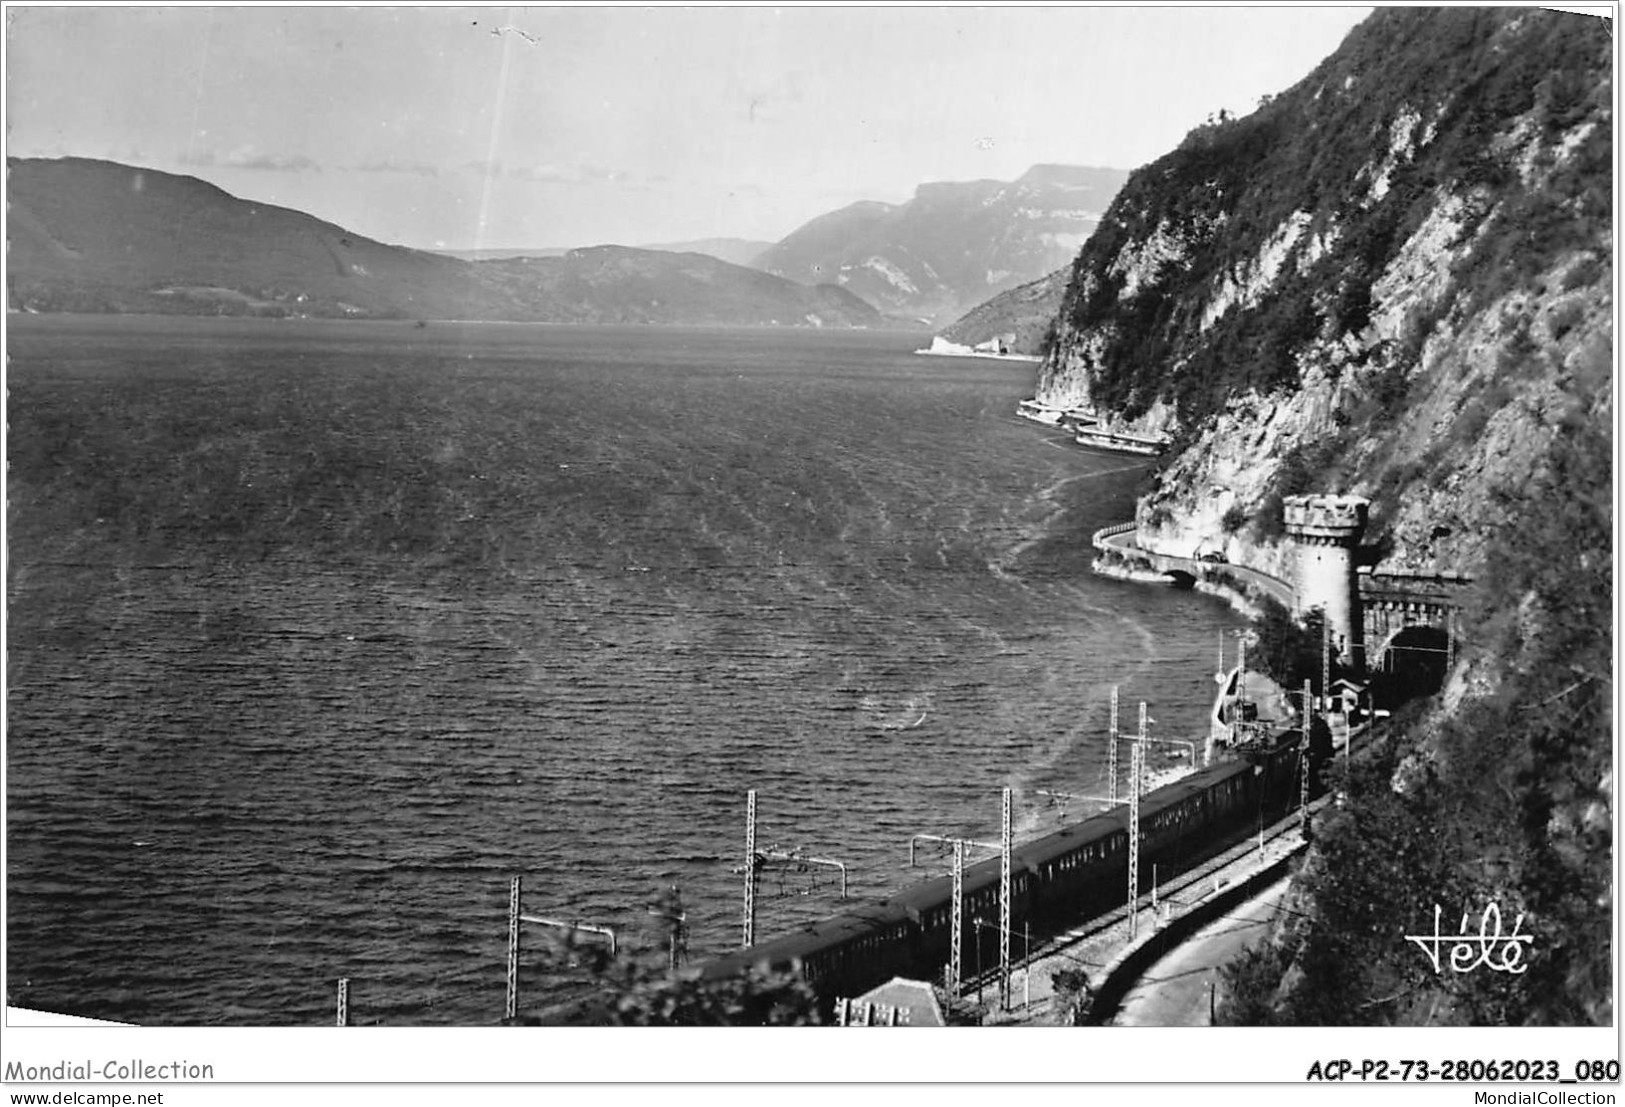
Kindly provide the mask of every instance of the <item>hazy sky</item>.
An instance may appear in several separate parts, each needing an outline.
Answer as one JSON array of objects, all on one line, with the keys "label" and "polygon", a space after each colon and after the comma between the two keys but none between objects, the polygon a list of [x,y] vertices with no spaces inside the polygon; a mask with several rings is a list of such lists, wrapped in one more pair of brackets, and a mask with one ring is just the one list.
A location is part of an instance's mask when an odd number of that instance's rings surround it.
[{"label": "hazy sky", "polygon": [[1242,113],[1306,75],[1371,9],[1358,7],[534,7],[8,7],[7,130],[9,156],[94,156],[203,177],[236,195],[299,209],[386,242],[426,248],[639,244],[723,235],[776,240],[811,218],[859,199],[902,201],[924,180],[1012,179],[1037,162],[1134,168],[1170,150],[1189,129],[1220,108]]}]

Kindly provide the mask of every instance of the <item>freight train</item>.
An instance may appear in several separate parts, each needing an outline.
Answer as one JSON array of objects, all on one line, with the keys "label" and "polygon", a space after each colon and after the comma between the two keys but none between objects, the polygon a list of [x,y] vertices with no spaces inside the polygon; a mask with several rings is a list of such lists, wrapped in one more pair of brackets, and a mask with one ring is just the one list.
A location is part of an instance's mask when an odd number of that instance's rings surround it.
[{"label": "freight train", "polygon": [[[702,967],[700,979],[722,979],[750,971],[798,971],[826,1005],[839,997],[853,997],[896,976],[927,980],[938,979],[951,954],[952,878],[944,875],[912,886],[893,897],[853,908],[839,915],[718,958]],[[1197,771],[1141,797],[1140,887],[1149,890],[1151,875],[1163,880],[1219,852],[1283,814],[1298,798],[1301,775],[1300,731],[1284,731],[1270,748],[1251,750]],[[1011,882],[1012,956],[1022,956],[1021,936],[1041,939],[1126,902],[1129,810],[1122,805],[1012,849]],[[962,965],[997,965],[1001,859],[992,858],[964,868]]]}]

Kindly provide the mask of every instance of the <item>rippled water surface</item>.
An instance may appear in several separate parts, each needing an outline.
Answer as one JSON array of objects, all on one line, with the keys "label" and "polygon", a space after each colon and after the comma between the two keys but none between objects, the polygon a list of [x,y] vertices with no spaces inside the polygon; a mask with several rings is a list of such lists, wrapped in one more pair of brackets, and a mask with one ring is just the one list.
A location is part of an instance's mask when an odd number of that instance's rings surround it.
[{"label": "rippled water surface", "polygon": [[[875,897],[911,881],[906,843],[913,832],[996,837],[1000,787],[1016,787],[1019,832],[1038,833],[1062,817],[1038,791],[1101,792],[1110,686],[1149,701],[1160,734],[1200,733],[1220,631],[1237,619],[1207,598],[1091,577],[1087,534],[1130,514],[1139,460],[1085,451],[1011,414],[1032,384],[1032,366],[911,355],[919,335],[197,320],[19,319],[11,327],[7,706],[9,1003],[152,1024],[309,1024],[329,1021],[335,978],[349,976],[355,1022],[489,1024],[502,1016],[508,878],[524,875],[527,911],[638,929],[657,890],[680,886],[695,960],[737,944],[746,789],[759,790],[758,840],[846,862],[854,896]],[[830,884],[768,877],[760,896],[759,937],[836,909]],[[560,984],[529,971],[526,998],[542,1003]]]}]

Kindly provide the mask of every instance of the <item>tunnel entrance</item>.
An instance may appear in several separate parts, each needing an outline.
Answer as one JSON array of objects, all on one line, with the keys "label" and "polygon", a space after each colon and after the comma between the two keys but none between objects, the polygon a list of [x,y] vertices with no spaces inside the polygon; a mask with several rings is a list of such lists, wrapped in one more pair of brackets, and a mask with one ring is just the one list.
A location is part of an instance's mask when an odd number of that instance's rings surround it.
[{"label": "tunnel entrance", "polygon": [[1412,625],[1393,632],[1371,656],[1370,674],[1375,690],[1379,690],[1381,699],[1394,703],[1437,693],[1443,685],[1453,651],[1448,633],[1444,628],[1422,625]]}]

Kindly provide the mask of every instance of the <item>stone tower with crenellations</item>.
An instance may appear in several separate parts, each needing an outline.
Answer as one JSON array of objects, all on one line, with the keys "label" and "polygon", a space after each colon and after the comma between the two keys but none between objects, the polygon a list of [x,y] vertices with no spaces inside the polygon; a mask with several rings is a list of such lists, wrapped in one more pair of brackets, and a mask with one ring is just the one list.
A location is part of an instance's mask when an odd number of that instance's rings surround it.
[{"label": "stone tower with crenellations", "polygon": [[1363,656],[1363,619],[1360,612],[1354,554],[1366,525],[1370,501],[1361,497],[1339,495],[1315,494],[1286,497],[1284,504],[1286,530],[1297,546],[1296,616],[1317,608],[1322,610],[1331,629],[1333,645],[1343,663],[1357,664]]}]

